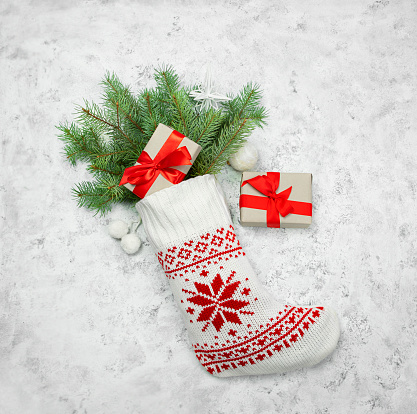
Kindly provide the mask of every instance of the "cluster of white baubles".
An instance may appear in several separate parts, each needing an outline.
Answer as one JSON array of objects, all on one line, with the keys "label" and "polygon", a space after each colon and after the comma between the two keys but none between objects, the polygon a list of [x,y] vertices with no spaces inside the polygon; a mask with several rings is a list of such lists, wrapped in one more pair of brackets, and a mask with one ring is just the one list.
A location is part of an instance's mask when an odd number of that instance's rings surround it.
[{"label": "cluster of white baubles", "polygon": [[[111,237],[117,239],[121,239],[121,246],[124,251],[129,254],[133,254],[137,252],[141,245],[141,241],[135,232],[141,221],[139,217],[139,221],[133,222],[130,226],[122,220],[114,220],[109,223],[108,227],[108,231]],[[129,227],[131,231],[129,234]]]}]

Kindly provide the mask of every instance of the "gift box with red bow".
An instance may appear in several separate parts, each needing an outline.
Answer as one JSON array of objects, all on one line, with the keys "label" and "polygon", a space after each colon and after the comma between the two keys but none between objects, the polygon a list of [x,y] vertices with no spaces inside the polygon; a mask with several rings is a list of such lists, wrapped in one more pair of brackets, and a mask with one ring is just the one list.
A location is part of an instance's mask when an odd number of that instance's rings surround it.
[{"label": "gift box with red bow", "polygon": [[177,131],[163,124],[159,124],[134,166],[126,168],[119,185],[123,185],[139,197],[142,198],[155,192],[181,182],[185,177],[201,150],[201,146],[192,141]]},{"label": "gift box with red bow", "polygon": [[242,176],[240,202],[240,223],[244,226],[273,227],[276,228],[282,227],[303,228],[308,227],[312,221],[312,175],[308,173],[289,173],[269,172],[265,173],[253,172],[244,172]]}]

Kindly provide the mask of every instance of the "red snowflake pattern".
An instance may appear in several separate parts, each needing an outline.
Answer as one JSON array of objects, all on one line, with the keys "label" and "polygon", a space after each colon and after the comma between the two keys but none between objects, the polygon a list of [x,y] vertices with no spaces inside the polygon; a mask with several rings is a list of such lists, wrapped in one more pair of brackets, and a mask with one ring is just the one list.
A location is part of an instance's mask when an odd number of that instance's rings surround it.
[{"label": "red snowflake pattern", "polygon": [[218,332],[219,332],[226,321],[237,324],[242,324],[242,323],[237,313],[254,314],[250,311],[241,311],[250,303],[247,301],[235,299],[233,297],[241,282],[239,281],[232,282],[231,280],[236,272],[232,272],[225,284],[218,273],[210,284],[194,282],[197,293],[183,289],[183,291],[194,296],[186,300],[196,305],[204,307],[198,316],[197,322],[207,322],[202,330],[205,331],[211,322]]}]

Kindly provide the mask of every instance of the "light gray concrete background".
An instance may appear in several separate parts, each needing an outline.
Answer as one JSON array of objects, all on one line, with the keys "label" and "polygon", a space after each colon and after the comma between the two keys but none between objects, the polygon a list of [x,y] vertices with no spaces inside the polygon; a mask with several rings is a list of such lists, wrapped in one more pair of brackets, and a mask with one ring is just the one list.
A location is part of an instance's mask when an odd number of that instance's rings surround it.
[{"label": "light gray concrete background", "polygon": [[[1,222],[2,250],[0,289],[0,414],[191,413],[414,413],[417,401],[417,354],[416,348],[417,298],[416,212],[417,182],[416,142],[417,6],[415,1],[376,0],[356,1],[148,1],[0,1],[0,50]],[[74,106],[85,98],[99,100],[101,91],[98,84],[106,70],[113,70],[136,90],[152,83],[153,67],[163,62],[173,64],[187,84],[203,78],[202,67],[211,61],[219,92],[235,92],[249,80],[263,85],[265,106],[270,110],[269,125],[250,139],[260,149],[259,171],[313,172],[314,222],[308,230],[246,229],[237,224],[237,232],[261,281],[283,302],[298,304],[330,304],[338,310],[343,332],[336,352],[317,367],[281,375],[219,379],[209,376],[199,365],[188,343],[186,332],[164,276],[141,229],[139,233],[144,243],[138,255],[128,257],[107,233],[106,226],[110,219],[134,220],[136,211],[118,206],[104,219],[78,208],[69,193],[73,184],[89,177],[83,165],[73,169],[60,155],[62,144],[56,137],[55,124],[72,118]],[[236,220],[240,174],[228,168],[219,177]]]}]

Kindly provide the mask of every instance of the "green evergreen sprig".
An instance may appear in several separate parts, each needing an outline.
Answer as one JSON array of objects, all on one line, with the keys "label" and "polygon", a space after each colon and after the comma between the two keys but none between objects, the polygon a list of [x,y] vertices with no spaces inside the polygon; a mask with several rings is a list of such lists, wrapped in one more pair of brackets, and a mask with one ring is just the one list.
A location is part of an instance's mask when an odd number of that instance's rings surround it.
[{"label": "green evergreen sprig", "polygon": [[223,104],[221,109],[217,110],[212,109],[201,112],[196,109],[196,103],[188,94],[199,85],[194,85],[190,87],[182,86],[178,75],[170,65],[155,70],[156,88],[144,89],[135,95],[130,88],[123,85],[115,74],[107,73],[102,82],[103,92],[101,105],[86,101],[76,108],[76,122],[62,124],[57,127],[60,132],[58,136],[64,143],[63,154],[72,165],[83,162],[88,164],[87,168],[94,180],[77,184],[72,190],[79,207],[86,207],[100,214],[104,214],[109,211],[114,203],[129,201],[134,203],[139,198],[119,183],[126,167],[133,166],[160,122],[172,127],[200,145],[203,149],[185,179],[206,174],[216,174],[220,172],[228,160],[244,143],[255,128],[264,126],[268,111],[261,105],[262,94],[259,85],[248,83],[235,97]]}]

